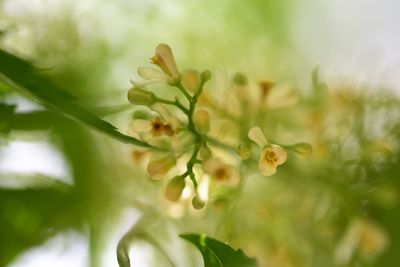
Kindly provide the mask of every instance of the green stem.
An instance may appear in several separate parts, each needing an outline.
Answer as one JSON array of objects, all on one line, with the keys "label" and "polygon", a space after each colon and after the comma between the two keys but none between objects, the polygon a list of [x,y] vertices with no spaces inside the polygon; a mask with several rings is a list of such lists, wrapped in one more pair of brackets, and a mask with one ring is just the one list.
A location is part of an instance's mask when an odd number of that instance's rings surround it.
[{"label": "green stem", "polygon": [[176,84],[176,86],[183,94],[187,99],[190,103],[192,100],[192,98],[185,88],[183,86],[181,83],[182,82],[180,82]]},{"label": "green stem", "polygon": [[171,105],[175,106],[181,110],[186,114],[188,115],[189,111],[186,107],[182,105],[178,99],[174,100],[176,101],[168,100],[160,98],[157,97],[156,100],[156,102],[162,103],[167,105]]}]

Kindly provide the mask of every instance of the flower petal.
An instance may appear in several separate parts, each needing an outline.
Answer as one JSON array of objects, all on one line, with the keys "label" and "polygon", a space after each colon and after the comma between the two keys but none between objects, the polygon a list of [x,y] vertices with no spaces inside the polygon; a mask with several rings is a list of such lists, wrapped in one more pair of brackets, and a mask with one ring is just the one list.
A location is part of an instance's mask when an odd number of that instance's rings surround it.
[{"label": "flower petal", "polygon": [[199,72],[192,70],[186,70],[182,72],[182,76],[181,78],[183,86],[189,91],[193,93],[197,90],[200,84],[200,76]]},{"label": "flower petal", "polygon": [[152,126],[151,125],[151,121],[139,119],[135,119],[137,120],[132,121],[129,126],[129,130],[133,131],[137,133],[145,133],[150,131]]},{"label": "flower petal", "polygon": [[163,178],[164,175],[176,164],[176,160],[174,156],[172,155],[168,155],[161,158],[156,159],[152,159],[149,163],[147,167],[147,171],[148,173],[152,178],[157,180]]},{"label": "flower petal", "polygon": [[272,146],[271,144],[272,149],[276,155],[278,160],[277,163],[279,165],[283,164],[287,159],[287,153],[285,149],[278,145],[273,144]]},{"label": "flower petal", "polygon": [[168,80],[157,78],[158,79],[152,78],[154,79],[150,79],[139,81],[132,81],[131,79],[131,84],[136,87],[144,87],[148,85],[159,83],[163,83],[168,82]]},{"label": "flower petal", "polygon": [[175,130],[181,125],[181,124],[180,120],[169,110],[165,107],[165,105],[158,103],[157,103],[153,105],[152,104],[151,109],[159,114],[162,118],[165,121],[169,124],[170,124],[174,131]]},{"label": "flower petal", "polygon": [[179,77],[179,72],[177,68],[173,54],[171,49],[168,45],[164,44],[160,44],[156,47],[155,51],[155,55],[152,59],[153,63],[157,65],[168,75],[172,77]]},{"label": "flower petal", "polygon": [[265,161],[264,153],[261,153],[261,156],[260,156],[258,165],[260,173],[265,176],[270,176],[274,174],[275,174],[276,170],[276,164],[270,163],[266,160]]},{"label": "flower petal", "polygon": [[236,167],[232,166],[228,166],[229,174],[229,181],[227,181],[227,184],[231,186],[237,186],[239,184],[241,176],[239,171]]},{"label": "flower petal", "polygon": [[256,143],[262,148],[268,144],[268,142],[264,134],[260,128],[258,127],[254,127],[249,130],[248,135],[249,139],[250,139]]},{"label": "flower petal", "polygon": [[139,67],[137,71],[139,75],[143,78],[148,80],[151,79],[161,79],[166,81],[166,83],[169,79],[169,77],[164,73],[158,70],[152,68],[146,67]]}]

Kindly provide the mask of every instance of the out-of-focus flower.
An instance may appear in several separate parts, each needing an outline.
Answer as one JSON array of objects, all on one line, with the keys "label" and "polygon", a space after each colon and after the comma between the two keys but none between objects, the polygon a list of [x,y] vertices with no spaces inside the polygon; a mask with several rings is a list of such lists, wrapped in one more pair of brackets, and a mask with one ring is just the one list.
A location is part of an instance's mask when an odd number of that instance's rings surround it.
[{"label": "out-of-focus flower", "polygon": [[176,81],[179,80],[180,74],[176,65],[174,57],[171,49],[168,45],[164,44],[160,44],[156,47],[155,51],[155,55],[151,58],[151,62],[156,65],[160,67],[163,72],[172,78]]},{"label": "out-of-focus flower", "polygon": [[[267,109],[275,109],[286,108],[294,106],[299,102],[300,97],[298,91],[289,85],[276,85],[272,87],[272,84],[271,87],[265,91],[266,95],[264,104]],[[263,95],[265,90],[261,90],[259,94]],[[266,88],[268,87],[267,85]]]},{"label": "out-of-focus flower", "polygon": [[152,68],[144,67],[139,67],[138,70],[138,74],[145,80],[137,81],[131,81],[131,83],[135,86],[145,86],[156,83],[166,83],[170,84],[174,80],[172,78],[161,71]]},{"label": "out-of-focus flower", "polygon": [[261,174],[266,176],[270,176],[276,173],[277,166],[283,164],[287,159],[287,154],[285,150],[281,146],[274,144],[269,144],[263,133],[259,127],[254,127],[249,130],[248,137],[256,143],[263,149],[260,156],[258,164],[259,170]]},{"label": "out-of-focus flower", "polygon": [[[233,91],[235,93],[231,95],[237,98],[236,99],[236,100],[243,103],[251,103],[252,99],[251,100],[250,90],[247,77],[244,74],[240,73],[236,73],[233,78]],[[241,109],[241,113],[243,112]]]},{"label": "out-of-focus flower", "polygon": [[308,143],[298,143],[292,146],[292,151],[297,154],[301,156],[306,156],[312,153],[312,146]]},{"label": "out-of-focus flower", "polygon": [[152,104],[151,109],[159,114],[163,119],[166,122],[171,126],[174,131],[176,131],[181,124],[181,122],[177,116],[176,116],[162,104],[157,103],[153,105]]},{"label": "out-of-focus flower", "polygon": [[239,144],[236,149],[236,152],[242,160],[244,160],[250,158],[251,154],[252,153],[251,148],[249,144]]},{"label": "out-of-focus flower", "polygon": [[159,137],[163,135],[172,136],[174,133],[172,126],[158,117],[155,118],[151,120],[147,120],[139,119],[133,121],[130,126],[131,130],[141,135],[141,137],[147,140],[151,137]]},{"label": "out-of-focus flower", "polygon": [[145,163],[146,158],[148,158],[150,152],[146,150],[133,149],[131,152],[131,159],[133,164],[136,165],[141,165],[144,161]]},{"label": "out-of-focus flower", "polygon": [[201,158],[201,159],[205,160],[209,159],[212,154],[212,152],[208,146],[204,146],[200,149],[199,154]]},{"label": "out-of-focus flower", "polygon": [[167,199],[173,202],[175,202],[179,200],[185,187],[185,178],[181,176],[177,176],[173,178],[168,184],[165,191],[165,195]]},{"label": "out-of-focus flower", "polygon": [[210,118],[209,114],[206,110],[200,109],[202,110],[196,110],[193,116],[193,120],[195,124],[196,130],[201,134],[206,134],[209,132],[210,128]]},{"label": "out-of-focus flower", "polygon": [[205,206],[206,202],[202,199],[201,198],[199,195],[200,194],[196,194],[193,198],[192,200],[192,204],[193,208],[197,209],[201,209]]},{"label": "out-of-focus flower", "polygon": [[387,237],[381,228],[377,225],[365,219],[356,219],[352,221],[338,245],[335,252],[335,259],[337,263],[344,265],[349,263],[353,256],[357,249],[363,257],[368,258],[374,257],[383,252],[386,247],[388,243]]},{"label": "out-of-focus flower", "polygon": [[182,84],[188,91],[193,93],[199,88],[200,82],[200,75],[198,71],[192,70],[186,70],[182,72],[181,76],[181,80]]},{"label": "out-of-focus flower", "polygon": [[156,112],[145,111],[139,110],[135,112],[132,116],[133,120],[130,124],[128,129],[129,133],[135,134],[139,134],[140,138],[145,141],[148,142],[155,138],[163,136],[168,136],[170,137],[175,135],[180,123],[179,119],[169,112],[162,107],[164,106],[155,104],[150,107]]},{"label": "out-of-focus flower", "polygon": [[204,161],[203,165],[203,169],[205,173],[210,175],[210,176],[215,182],[231,186],[235,186],[239,184],[240,180],[240,174],[237,168],[232,165],[227,164],[221,161],[220,159],[216,158],[211,158],[209,159]]},{"label": "out-of-focus flower", "polygon": [[253,141],[262,148],[264,148],[267,144],[268,146],[268,142],[264,134],[260,128],[258,127],[254,127],[249,130],[248,135],[249,139]]},{"label": "out-of-focus flower", "polygon": [[267,80],[263,80],[258,83],[258,87],[260,92],[260,99],[262,102],[264,104],[266,100],[269,95],[272,88],[273,88],[274,84],[273,82]]},{"label": "out-of-focus flower", "polygon": [[[160,158],[151,159],[147,167],[147,171],[150,176],[154,179],[157,180],[161,179],[167,174],[170,169],[176,165],[176,159],[173,155],[169,154],[168,155],[160,157]],[[155,157],[157,156],[152,156]]]}]

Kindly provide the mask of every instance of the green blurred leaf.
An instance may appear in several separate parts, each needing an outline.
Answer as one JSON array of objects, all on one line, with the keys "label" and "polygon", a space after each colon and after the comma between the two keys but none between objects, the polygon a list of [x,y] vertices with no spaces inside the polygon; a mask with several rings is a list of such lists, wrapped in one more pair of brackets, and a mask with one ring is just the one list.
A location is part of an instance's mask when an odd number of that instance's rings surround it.
[{"label": "green blurred leaf", "polygon": [[0,73],[17,85],[21,87],[43,104],[79,122],[91,127],[112,137],[122,142],[145,147],[149,147],[151,146],[135,138],[122,134],[111,124],[101,119],[93,114],[85,108],[78,104],[72,96],[62,91],[49,79],[43,75],[43,71],[36,68],[28,62],[0,49]]},{"label": "green blurred leaf", "polygon": [[8,122],[9,118],[13,116],[16,106],[3,103],[0,103],[0,119],[1,117],[0,124],[0,136],[5,135],[3,136],[7,136],[9,134],[10,130],[10,126]]},{"label": "green blurred leaf", "polygon": [[258,266],[255,259],[250,258],[245,255],[242,250],[235,250],[229,246],[215,239],[208,237],[204,235],[192,234],[183,234],[179,236],[188,241],[196,246],[200,251],[203,257],[204,261],[204,267],[254,267]]}]

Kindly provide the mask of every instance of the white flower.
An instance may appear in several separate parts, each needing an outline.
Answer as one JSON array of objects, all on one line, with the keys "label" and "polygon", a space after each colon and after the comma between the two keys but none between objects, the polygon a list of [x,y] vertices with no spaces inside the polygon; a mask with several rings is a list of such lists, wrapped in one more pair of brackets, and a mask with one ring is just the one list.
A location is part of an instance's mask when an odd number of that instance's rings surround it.
[{"label": "white flower", "polygon": [[133,120],[130,124],[128,128],[128,133],[133,135],[138,134],[143,141],[150,142],[155,138],[165,136],[171,137],[175,135],[180,124],[180,120],[171,113],[162,105],[154,104],[150,108],[158,114],[156,116],[154,112],[147,112],[137,111],[133,116]]},{"label": "white flower", "polygon": [[150,161],[147,167],[147,171],[148,173],[153,179],[158,180],[163,178],[169,171],[171,169],[176,165],[176,159],[173,155],[169,154],[160,158],[159,156],[153,155],[153,157]]},{"label": "white flower", "polygon": [[195,126],[197,130],[200,134],[206,134],[209,132],[210,128],[210,117],[209,113],[205,110],[203,109],[199,109],[201,110],[196,110],[193,115],[193,120],[196,126]]},{"label": "white flower", "polygon": [[362,218],[355,218],[349,225],[343,236],[339,242],[336,248],[334,255],[335,260],[338,264],[343,265],[348,264],[355,255],[357,251],[360,252],[359,255],[365,258],[371,258],[375,257],[383,252],[387,248],[388,242],[388,238],[382,228],[376,224],[366,219]]},{"label": "white flower", "polygon": [[287,154],[285,150],[281,147],[273,144],[266,147],[265,147],[260,156],[258,164],[259,169],[262,175],[269,176],[275,174],[277,166],[282,164],[286,161],[287,157]]},{"label": "white flower", "polygon": [[131,122],[130,127],[131,131],[139,134],[143,137],[148,137],[147,139],[154,137],[159,137],[163,135],[171,136],[175,133],[174,132],[173,128],[169,124],[158,117],[155,118],[151,120],[137,119]]},{"label": "white flower", "polygon": [[174,79],[179,79],[180,75],[180,74],[177,68],[173,54],[171,49],[168,45],[164,44],[160,44],[156,47],[155,51],[155,55],[151,58],[151,63],[155,64],[161,68],[163,72]]},{"label": "white flower", "polygon": [[277,166],[283,164],[287,159],[287,152],[281,146],[274,144],[269,144],[263,133],[259,127],[254,127],[249,130],[248,137],[253,141],[259,145],[263,150],[261,153],[258,164],[259,170],[263,176],[270,176],[276,173]]},{"label": "white flower", "polygon": [[160,71],[152,68],[146,67],[139,67],[138,70],[138,75],[145,79],[141,81],[131,81],[131,82],[134,86],[141,87],[156,83],[170,83],[174,80],[171,77]]},{"label": "white flower", "polygon": [[186,184],[185,183],[185,178],[181,176],[176,176],[169,182],[165,190],[165,195],[168,200],[172,202],[176,202],[180,199]]},{"label": "white flower", "polygon": [[211,177],[215,182],[231,186],[235,186],[239,184],[240,180],[240,174],[237,168],[231,165],[225,163],[220,160],[221,159],[215,158],[210,158],[212,159],[205,160],[203,164],[203,168],[204,172],[210,175]]},{"label": "white flower", "polygon": [[193,93],[199,88],[200,82],[200,73],[194,70],[185,70],[182,72],[181,79],[182,83],[185,88],[189,91]]}]

